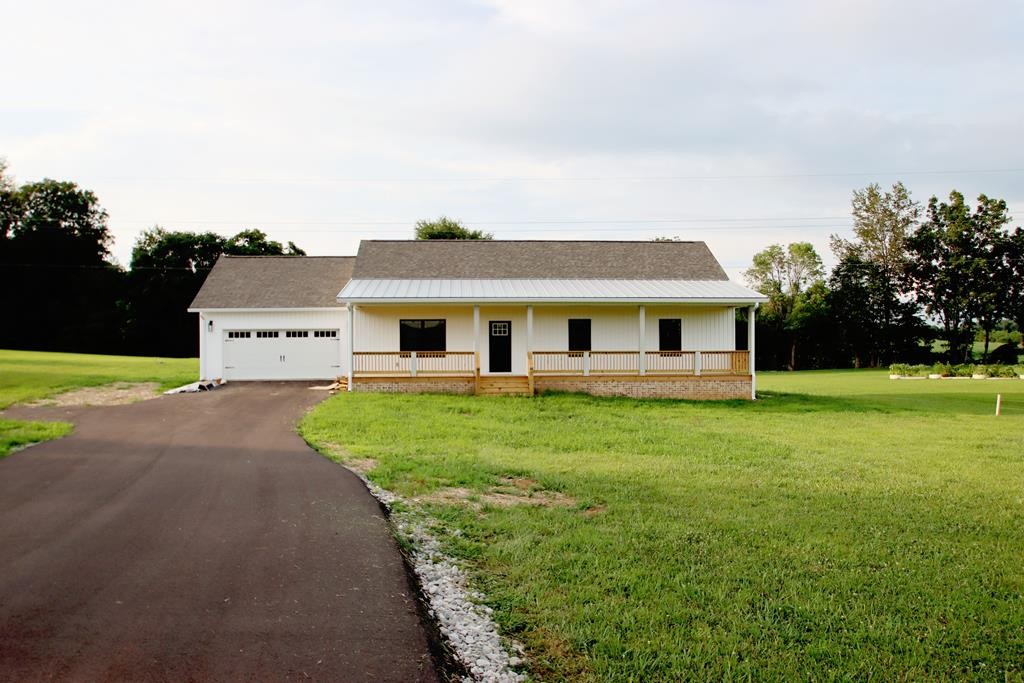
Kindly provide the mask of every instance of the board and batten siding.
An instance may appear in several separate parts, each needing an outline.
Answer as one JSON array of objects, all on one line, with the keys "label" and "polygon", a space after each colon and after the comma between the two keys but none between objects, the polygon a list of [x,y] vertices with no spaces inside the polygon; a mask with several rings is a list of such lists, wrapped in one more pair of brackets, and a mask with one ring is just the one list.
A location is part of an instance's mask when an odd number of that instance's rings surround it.
[{"label": "board and batten siding", "polygon": [[646,306],[646,350],[658,350],[659,338],[659,318],[681,318],[683,350],[718,351],[735,350],[736,338],[735,307],[690,307]]},{"label": "board and batten siding", "polygon": [[[472,351],[474,347],[473,305],[393,305],[371,306],[359,305],[354,312],[354,350],[368,352],[399,351],[400,319],[446,319],[446,351]],[[568,349],[568,318],[588,318],[592,320],[592,349],[596,351],[637,350],[639,338],[639,307],[635,305],[574,306],[562,305],[534,305],[533,351],[563,351]],[[659,350],[659,318],[678,318],[682,320],[682,345],[685,350],[735,350],[735,311],[734,307],[672,306],[646,306],[646,350]],[[526,305],[519,304],[502,306],[480,305],[480,362],[482,374],[488,374],[488,333],[490,321],[510,321],[512,325],[512,374],[526,375]]]},{"label": "board and batten siding", "polygon": [[473,318],[472,307],[462,306],[356,306],[354,313],[354,352],[391,352],[400,350],[400,319],[446,319],[446,351],[473,351]]},{"label": "board and batten siding", "polygon": [[[592,350],[599,351],[637,350],[639,339],[639,306],[534,306],[533,351],[557,351],[568,349],[568,318],[591,318],[591,336]],[[687,350],[735,350],[735,308],[729,307],[646,306],[645,351],[659,350],[659,318],[681,318],[683,348]]]},{"label": "board and batten siding", "polygon": [[[200,371],[201,379],[213,380],[224,377],[223,360],[223,340],[225,331],[240,330],[339,330],[341,375],[347,373],[347,356],[346,311],[341,307],[319,310],[297,311],[275,311],[267,309],[248,311],[234,311],[230,312],[211,310],[200,311],[199,319],[201,363]],[[207,324],[212,320],[214,324],[212,332]]]},{"label": "board and batten siding", "polygon": [[[473,306],[469,305],[417,305],[411,306],[391,305],[387,306],[357,306],[354,315],[354,350],[358,352],[387,351],[400,351],[400,319],[444,319],[446,323],[446,351],[474,351]],[[480,306],[480,357],[482,374],[488,374],[489,361],[488,346],[488,331],[490,321],[510,321],[512,325],[512,374],[526,374],[526,327],[525,306],[520,305],[504,306]]]}]

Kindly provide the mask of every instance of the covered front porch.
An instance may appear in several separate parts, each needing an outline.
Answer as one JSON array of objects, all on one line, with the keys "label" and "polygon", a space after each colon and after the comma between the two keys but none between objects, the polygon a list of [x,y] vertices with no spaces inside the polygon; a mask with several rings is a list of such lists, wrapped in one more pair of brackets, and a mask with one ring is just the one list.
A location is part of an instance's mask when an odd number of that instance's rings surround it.
[{"label": "covered front porch", "polygon": [[478,304],[458,306],[348,305],[348,384],[350,391],[430,391],[483,394],[533,394],[538,391],[561,390],[616,395],[692,398],[754,398],[755,375],[752,361],[755,305],[747,306],[747,349],[736,349],[735,305],[670,305],[655,303],[631,305],[500,305]]}]

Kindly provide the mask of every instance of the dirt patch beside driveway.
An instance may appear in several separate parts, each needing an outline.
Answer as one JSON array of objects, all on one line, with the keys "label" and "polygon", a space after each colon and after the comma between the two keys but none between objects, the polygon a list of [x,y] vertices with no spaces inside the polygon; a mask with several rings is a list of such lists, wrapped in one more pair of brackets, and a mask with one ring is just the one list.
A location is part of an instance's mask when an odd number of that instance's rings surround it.
[{"label": "dirt patch beside driveway", "polygon": [[116,382],[111,384],[101,386],[80,388],[28,403],[27,406],[33,407],[109,406],[124,405],[158,397],[159,384],[152,382],[136,383]]}]

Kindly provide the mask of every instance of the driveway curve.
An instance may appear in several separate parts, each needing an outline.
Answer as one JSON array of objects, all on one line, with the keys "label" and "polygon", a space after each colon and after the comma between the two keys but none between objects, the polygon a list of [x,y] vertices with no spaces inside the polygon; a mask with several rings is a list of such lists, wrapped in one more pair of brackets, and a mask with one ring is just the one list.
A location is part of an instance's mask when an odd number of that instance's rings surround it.
[{"label": "driveway curve", "polygon": [[294,383],[231,384],[210,393],[167,396],[133,405],[99,408],[9,410],[11,417],[72,420],[77,426],[70,437],[38,445],[0,461],[0,680],[264,680],[433,681],[438,679],[409,578],[381,510],[356,476],[313,452],[294,431],[295,422],[324,395]]}]

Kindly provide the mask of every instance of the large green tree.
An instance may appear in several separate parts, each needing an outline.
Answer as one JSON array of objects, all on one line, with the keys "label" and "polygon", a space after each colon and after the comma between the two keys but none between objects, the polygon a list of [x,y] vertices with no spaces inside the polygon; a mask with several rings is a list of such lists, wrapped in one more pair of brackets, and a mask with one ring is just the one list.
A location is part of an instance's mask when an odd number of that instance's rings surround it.
[{"label": "large green tree", "polygon": [[7,238],[18,216],[19,211],[15,198],[16,187],[13,177],[9,175],[6,160],[0,156],[0,250],[7,246]]},{"label": "large green tree", "polygon": [[109,249],[112,242],[106,211],[101,207],[95,194],[70,182],[49,179],[18,185],[8,176],[5,164],[0,170],[0,292],[9,324],[0,326],[0,345],[12,348],[106,352],[120,350],[120,328],[117,304],[123,283],[123,272],[112,261]]},{"label": "large green tree", "polygon": [[848,240],[832,234],[830,247],[840,261],[831,278],[837,330],[844,335],[855,365],[865,362],[871,365],[891,363],[899,359],[916,341],[920,326],[906,324],[913,319],[913,304],[903,293],[907,260],[907,240],[917,224],[920,216],[920,207],[902,183],[896,182],[887,192],[876,183],[854,191],[851,203],[854,239]]},{"label": "large green tree", "polygon": [[420,220],[415,225],[415,239],[420,240],[440,240],[444,239],[465,240],[493,240],[493,235],[480,230],[471,230],[458,221],[443,215],[435,220]]},{"label": "large green tree", "polygon": [[197,354],[197,323],[195,314],[188,314],[187,308],[199,290],[210,270],[222,254],[241,255],[304,255],[303,251],[290,242],[285,246],[268,238],[264,232],[254,229],[243,230],[228,238],[211,232],[198,233],[168,230],[157,226],[138,236],[133,248],[129,274],[129,293],[125,307],[126,338],[133,352],[172,356],[188,356]]},{"label": "large green tree", "polygon": [[[778,244],[771,245],[754,256],[752,265],[744,274],[749,284],[769,298],[760,313],[761,327],[771,333],[766,341],[777,340],[772,344],[766,344],[767,348],[785,348],[785,366],[792,370],[798,367],[798,348],[814,336],[808,333],[827,316],[825,290],[823,282],[824,270],[821,259],[809,242],[796,242],[784,247]],[[773,365],[779,364],[780,359],[776,356]]]},{"label": "large green tree", "polygon": [[950,193],[948,202],[940,202],[936,196],[929,200],[926,219],[907,240],[910,257],[907,269],[907,277],[917,301],[923,305],[927,313],[939,321],[950,359],[955,362],[970,361],[975,325],[989,333],[1007,309],[1007,290],[1010,271],[1002,250],[1007,238],[1005,227],[1010,220],[1005,202],[980,195],[974,212],[967,204],[962,194],[954,190]]},{"label": "large green tree", "polygon": [[1006,296],[1005,317],[1013,321],[1019,330],[1024,331],[1024,229],[1017,227],[1013,231],[1007,233],[1002,245],[1004,261],[1009,275]]}]

